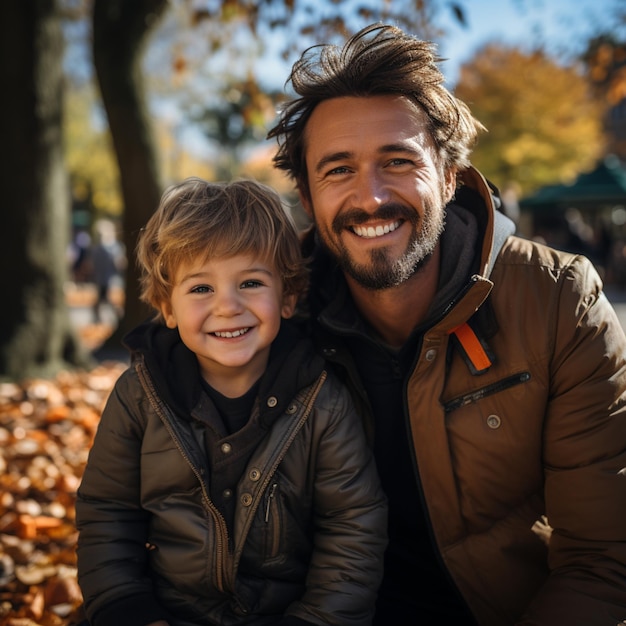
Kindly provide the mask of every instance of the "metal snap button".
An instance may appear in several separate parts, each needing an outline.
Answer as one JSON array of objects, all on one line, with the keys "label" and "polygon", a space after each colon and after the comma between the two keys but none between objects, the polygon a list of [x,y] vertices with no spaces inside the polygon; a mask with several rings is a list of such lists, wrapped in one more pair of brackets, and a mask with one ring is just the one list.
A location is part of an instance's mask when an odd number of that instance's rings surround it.
[{"label": "metal snap button", "polygon": [[492,414],[487,417],[487,423],[488,427],[492,429],[496,429],[500,427],[501,423],[501,419],[499,416],[495,415]]},{"label": "metal snap button", "polygon": [[435,349],[430,349],[426,351],[425,355],[425,359],[428,361],[432,361],[436,358],[437,350]]}]

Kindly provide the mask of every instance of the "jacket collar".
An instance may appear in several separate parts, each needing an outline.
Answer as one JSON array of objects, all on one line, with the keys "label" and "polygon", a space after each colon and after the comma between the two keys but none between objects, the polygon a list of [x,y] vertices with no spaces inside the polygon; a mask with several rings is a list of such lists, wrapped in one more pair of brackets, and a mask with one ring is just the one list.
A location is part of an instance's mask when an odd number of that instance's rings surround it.
[{"label": "jacket collar", "polygon": [[[202,393],[200,373],[196,356],[183,343],[177,330],[168,328],[160,323],[148,321],[131,331],[124,339],[124,343],[131,352],[133,360],[142,358],[162,398],[182,419],[189,419],[192,409],[197,405]],[[267,368],[259,383],[259,404],[262,421],[268,424],[284,411],[299,390],[313,383],[323,370],[323,360],[314,354],[310,339],[304,337],[296,326],[288,320],[283,320],[277,337],[272,344]]]},{"label": "jacket collar", "polygon": [[475,198],[471,207],[483,225],[483,238],[481,252],[481,261],[479,273],[483,278],[489,278],[497,257],[506,239],[515,232],[515,224],[499,210],[502,206],[498,189],[492,184],[474,167],[471,166],[459,174],[460,187],[459,194],[463,194],[464,190],[470,191]]},{"label": "jacket collar", "polygon": [[[481,343],[489,355],[486,339],[496,332],[498,326],[489,305],[484,305],[493,286],[490,276],[497,257],[506,239],[515,232],[515,224],[499,210],[501,204],[497,188],[489,183],[475,168],[470,167],[459,175],[459,187],[453,201],[462,211],[472,216],[476,234],[472,244],[480,252],[475,256],[465,255],[465,266],[457,269],[454,293],[440,289],[428,326],[452,334],[471,320],[471,326],[462,330],[470,331]],[[313,227],[303,236],[303,251],[312,258],[311,288],[307,304],[310,321],[318,324],[335,334],[352,334],[367,337],[363,322],[354,307],[341,272],[334,261],[319,244]],[[449,220],[450,227],[459,229],[454,237],[462,237],[463,226],[455,225]],[[478,370],[473,362],[472,370]],[[449,207],[451,212],[456,209]]]}]

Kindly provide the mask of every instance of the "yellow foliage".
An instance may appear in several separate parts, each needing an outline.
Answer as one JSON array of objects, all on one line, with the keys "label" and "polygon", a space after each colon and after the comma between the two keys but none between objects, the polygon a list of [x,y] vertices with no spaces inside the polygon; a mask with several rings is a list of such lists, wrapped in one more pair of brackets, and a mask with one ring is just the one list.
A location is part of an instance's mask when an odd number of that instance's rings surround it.
[{"label": "yellow foliage", "polygon": [[481,49],[472,60],[462,67],[455,95],[469,104],[473,113],[489,130],[480,137],[471,161],[499,187],[510,181],[517,181],[524,195],[544,185],[562,182],[592,166],[602,153],[604,145],[602,126],[605,104],[593,99],[588,83],[575,66],[560,66],[541,51],[527,52],[497,44],[490,44]]},{"label": "yellow foliage", "polygon": [[77,200],[90,201],[98,214],[120,215],[122,208],[122,202],[119,187],[119,176],[115,157],[105,123],[102,129],[98,128],[96,114],[96,101],[93,88],[88,85],[80,89],[69,90],[66,100],[64,123],[64,131],[66,162],[72,184],[73,195]]}]

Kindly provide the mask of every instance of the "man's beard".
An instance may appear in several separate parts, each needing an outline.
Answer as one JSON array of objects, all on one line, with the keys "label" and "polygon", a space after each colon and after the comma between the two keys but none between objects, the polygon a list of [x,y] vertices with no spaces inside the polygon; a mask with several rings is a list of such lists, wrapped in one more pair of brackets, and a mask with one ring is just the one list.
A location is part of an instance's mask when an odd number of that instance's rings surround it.
[{"label": "man's beard", "polygon": [[[406,249],[400,258],[394,260],[389,257],[389,248],[383,247],[373,250],[368,264],[356,264],[345,248],[333,250],[325,243],[326,247],[335,258],[341,269],[362,287],[369,290],[383,290],[401,285],[421,270],[430,260],[445,226],[445,207],[426,206],[422,218],[413,210],[396,203],[381,206],[373,216],[360,211],[354,211],[337,217],[333,224],[333,232],[339,236],[346,223],[357,224],[372,218],[381,220],[400,219],[410,222],[413,232]],[[421,220],[421,230],[417,228]]]}]

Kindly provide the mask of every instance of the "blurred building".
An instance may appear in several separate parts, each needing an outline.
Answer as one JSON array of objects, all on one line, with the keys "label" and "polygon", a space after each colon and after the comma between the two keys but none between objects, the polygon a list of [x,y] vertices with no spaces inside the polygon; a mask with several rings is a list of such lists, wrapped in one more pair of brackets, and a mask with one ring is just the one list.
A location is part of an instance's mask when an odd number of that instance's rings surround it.
[{"label": "blurred building", "polygon": [[521,234],[563,250],[584,254],[592,260],[607,283],[626,288],[626,162],[613,153],[600,161],[592,171],[580,174],[572,184],[557,184],[544,187],[531,196],[520,199],[520,226]]}]

